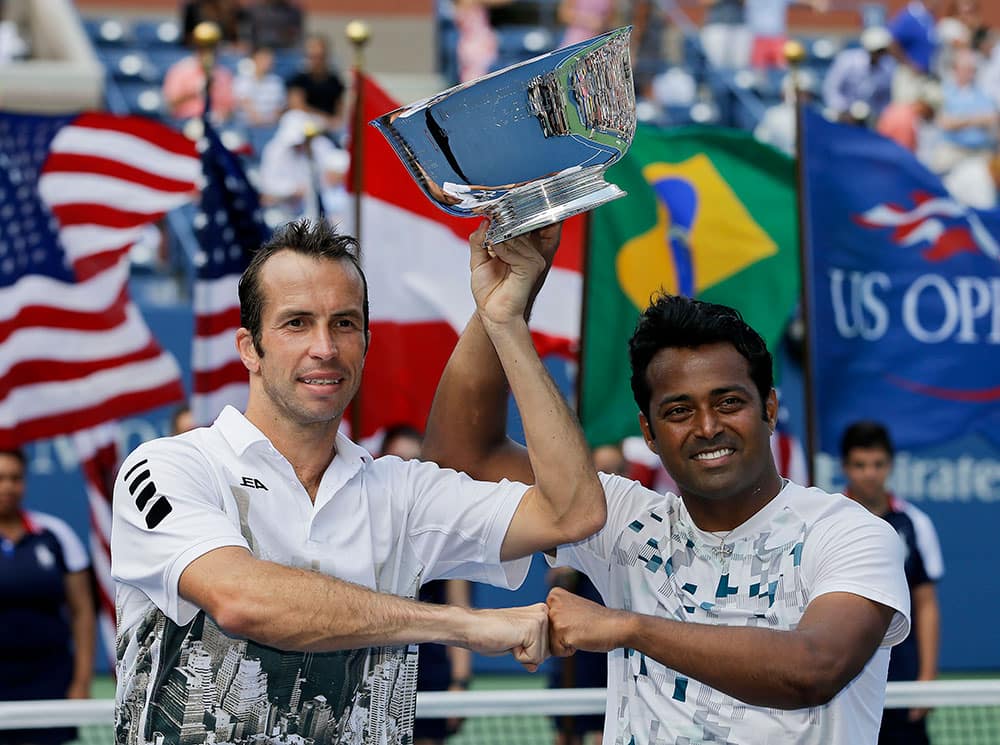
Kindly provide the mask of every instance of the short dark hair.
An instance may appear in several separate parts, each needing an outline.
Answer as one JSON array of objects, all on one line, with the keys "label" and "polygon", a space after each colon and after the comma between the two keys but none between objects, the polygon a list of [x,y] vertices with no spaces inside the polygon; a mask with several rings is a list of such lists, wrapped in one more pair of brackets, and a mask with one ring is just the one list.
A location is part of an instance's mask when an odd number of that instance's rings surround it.
[{"label": "short dark hair", "polygon": [[887,428],[879,422],[868,420],[861,420],[853,423],[846,428],[841,437],[840,448],[842,461],[846,461],[851,450],[858,448],[881,448],[889,455],[890,459],[894,458],[894,447]]},{"label": "short dark hair", "polygon": [[7,455],[13,457],[19,461],[23,469],[26,469],[27,465],[27,457],[25,451],[20,448],[9,448],[5,449],[0,449],[0,455]]},{"label": "short dark hair", "polygon": [[361,279],[363,287],[363,330],[367,339],[369,319],[368,284],[360,263],[358,241],[353,237],[339,233],[324,220],[313,222],[305,218],[286,224],[276,230],[271,239],[265,243],[254,253],[239,282],[240,320],[242,326],[250,331],[256,352],[262,356],[264,352],[261,346],[263,299],[260,283],[260,273],[265,262],[276,254],[286,250],[295,252],[312,258],[347,262],[355,268]]},{"label": "short dark hair", "polygon": [[631,370],[631,386],[636,403],[646,418],[650,420],[650,401],[652,393],[646,373],[651,360],[661,350],[667,348],[695,348],[721,342],[729,343],[747,360],[751,377],[760,395],[763,417],[767,419],[766,402],[773,385],[773,366],[772,357],[762,337],[745,322],[739,311],[727,306],[659,292],[653,297],[649,306],[641,315],[629,343]]},{"label": "short dark hair", "polygon": [[413,439],[419,442],[423,442],[423,435],[419,429],[407,423],[399,423],[387,427],[384,433],[381,444],[380,449],[384,454],[387,450],[389,444],[394,440],[398,438],[408,438]]}]

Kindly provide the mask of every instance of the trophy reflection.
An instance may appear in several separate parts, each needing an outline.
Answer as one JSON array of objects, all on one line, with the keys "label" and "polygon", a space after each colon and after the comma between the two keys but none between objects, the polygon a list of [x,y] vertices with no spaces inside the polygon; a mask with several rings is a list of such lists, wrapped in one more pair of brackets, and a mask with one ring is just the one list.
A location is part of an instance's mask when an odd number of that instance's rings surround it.
[{"label": "trophy reflection", "polygon": [[389,113],[371,122],[385,136],[425,194],[442,209],[457,216],[489,218],[487,242],[496,243],[564,219],[625,195],[624,191],[604,180],[604,172],[626,153],[634,135],[636,123],[635,102],[629,51],[630,27],[625,27],[504,69]]}]

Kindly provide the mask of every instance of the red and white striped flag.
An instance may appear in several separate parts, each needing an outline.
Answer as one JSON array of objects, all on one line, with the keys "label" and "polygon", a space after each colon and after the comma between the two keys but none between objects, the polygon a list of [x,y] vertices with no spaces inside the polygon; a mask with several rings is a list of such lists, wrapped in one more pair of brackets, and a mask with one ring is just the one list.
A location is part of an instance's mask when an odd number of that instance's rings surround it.
[{"label": "red and white striped flag", "polygon": [[0,447],[15,447],[29,441],[74,432],[178,400],[183,396],[177,362],[157,344],[128,294],[129,250],[145,226],[192,198],[201,174],[194,145],[175,131],[144,119],[93,113],[56,117],[5,113],[0,116]]},{"label": "red and white striped flag", "polygon": [[[363,264],[369,285],[372,338],[361,389],[360,438],[367,438],[392,424],[407,423],[422,429],[438,382],[459,334],[475,309],[470,288],[468,236],[478,227],[476,221],[452,216],[433,205],[421,191],[384,138],[372,127],[365,127],[361,240]],[[553,269],[536,301],[532,318],[532,330],[540,354],[555,354],[576,358],[579,337],[582,294],[582,255],[584,224],[582,215],[566,222]],[[367,122],[400,106],[370,78],[362,77],[363,117]]]}]

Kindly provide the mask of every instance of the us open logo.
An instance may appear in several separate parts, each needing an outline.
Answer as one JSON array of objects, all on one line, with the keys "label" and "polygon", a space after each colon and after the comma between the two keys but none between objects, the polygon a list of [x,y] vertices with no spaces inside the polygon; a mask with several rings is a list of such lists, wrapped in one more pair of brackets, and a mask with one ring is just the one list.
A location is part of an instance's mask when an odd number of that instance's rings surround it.
[{"label": "us open logo", "polygon": [[148,459],[143,459],[134,465],[125,475],[123,479],[130,493],[134,497],[137,508],[144,514],[145,522],[148,528],[152,529],[159,525],[172,510],[172,506],[164,496],[160,495],[147,510],[147,506],[156,494],[156,486],[151,477],[150,469],[146,468],[133,477],[140,468],[148,463]]}]

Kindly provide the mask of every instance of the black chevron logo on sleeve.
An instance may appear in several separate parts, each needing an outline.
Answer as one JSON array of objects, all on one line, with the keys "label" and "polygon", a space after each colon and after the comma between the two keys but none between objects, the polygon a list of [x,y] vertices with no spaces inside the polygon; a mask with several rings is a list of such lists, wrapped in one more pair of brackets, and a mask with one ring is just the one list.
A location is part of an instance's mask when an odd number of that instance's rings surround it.
[{"label": "black chevron logo on sleeve", "polygon": [[130,493],[135,499],[136,507],[143,513],[147,527],[152,529],[159,525],[172,510],[172,506],[163,494],[159,496],[148,510],[146,509],[151,500],[156,494],[156,485],[152,479],[149,468],[141,468],[148,464],[148,460],[144,459],[135,464],[125,475],[123,479]]}]

